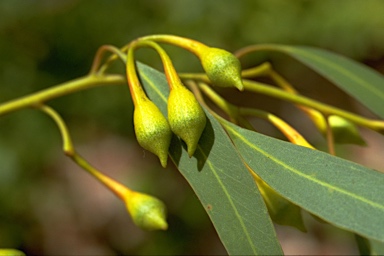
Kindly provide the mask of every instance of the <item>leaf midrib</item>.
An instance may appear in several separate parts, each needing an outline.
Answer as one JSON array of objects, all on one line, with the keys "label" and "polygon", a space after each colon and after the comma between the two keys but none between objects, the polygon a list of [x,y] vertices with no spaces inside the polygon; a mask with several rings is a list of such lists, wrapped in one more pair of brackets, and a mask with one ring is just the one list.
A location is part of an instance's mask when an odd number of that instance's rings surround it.
[{"label": "leaf midrib", "polygon": [[338,192],[349,196],[364,203],[368,204],[383,211],[384,211],[384,206],[382,206],[382,205],[367,199],[364,197],[349,192],[338,187],[331,186],[329,183],[326,183],[319,180],[313,178],[312,176],[304,174],[298,170],[293,167],[286,164],[278,159],[252,144],[247,140],[244,137],[231,127],[227,126],[231,131],[234,134],[240,139],[247,145],[252,148],[269,158],[271,160],[280,165],[286,169],[312,182],[329,189],[333,189],[333,190]]},{"label": "leaf midrib", "polygon": [[[220,185],[230,204],[235,214],[238,219],[250,245],[255,255],[257,255],[257,251],[253,243],[247,228],[243,220],[237,210],[230,194],[226,188],[215,170],[212,166],[212,164],[203,150],[199,144],[197,149],[202,153],[202,154],[206,160],[206,162]],[[161,93],[155,85],[145,73],[141,73],[142,78],[143,78],[160,97],[166,104],[166,99]]]},{"label": "leaf midrib", "polygon": [[339,65],[333,64],[335,63],[330,62],[325,59],[298,48],[293,48],[286,46],[284,47],[283,47],[287,52],[293,54],[297,54],[308,58],[331,68],[338,71],[346,77],[360,85],[364,89],[368,90],[377,95],[384,100],[384,92],[381,91],[376,88],[369,83],[362,79],[361,79],[353,73]]}]

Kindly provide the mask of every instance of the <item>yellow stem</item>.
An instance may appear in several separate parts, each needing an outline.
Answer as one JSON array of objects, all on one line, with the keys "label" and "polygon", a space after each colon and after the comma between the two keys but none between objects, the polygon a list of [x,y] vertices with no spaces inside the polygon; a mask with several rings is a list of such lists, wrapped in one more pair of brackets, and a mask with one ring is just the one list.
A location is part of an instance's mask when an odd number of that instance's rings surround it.
[{"label": "yellow stem", "polygon": [[189,51],[198,56],[200,56],[200,54],[204,49],[208,48],[208,46],[198,41],[187,38],[171,35],[161,34],[159,35],[152,35],[141,37],[137,40],[148,40],[161,43],[165,43],[174,45],[180,47]]},{"label": "yellow stem", "polygon": [[120,183],[103,174],[95,168],[77,153],[76,152],[71,139],[69,131],[64,121],[61,117],[55,110],[50,107],[46,105],[41,105],[36,107],[52,118],[58,127],[63,141],[63,150],[68,157],[69,157],[77,164],[93,176],[114,193],[124,201],[125,201],[127,197],[132,191]]},{"label": "yellow stem", "polygon": [[181,86],[181,81],[178,75],[170,58],[163,48],[155,42],[144,40],[137,40],[133,42],[132,42],[131,46],[135,49],[141,47],[148,47],[152,48],[157,51],[162,61],[165,74],[169,85],[171,89],[176,86]]},{"label": "yellow stem", "polygon": [[126,60],[126,57],[123,52],[119,49],[111,45],[102,45],[98,50],[95,55],[95,57],[89,74],[91,75],[98,74],[102,74],[111,62],[111,58],[108,59],[101,69],[100,68],[98,73],[97,71],[99,67],[104,53],[108,52],[108,51],[113,53],[114,55],[112,56],[116,56],[119,57],[125,64]]}]

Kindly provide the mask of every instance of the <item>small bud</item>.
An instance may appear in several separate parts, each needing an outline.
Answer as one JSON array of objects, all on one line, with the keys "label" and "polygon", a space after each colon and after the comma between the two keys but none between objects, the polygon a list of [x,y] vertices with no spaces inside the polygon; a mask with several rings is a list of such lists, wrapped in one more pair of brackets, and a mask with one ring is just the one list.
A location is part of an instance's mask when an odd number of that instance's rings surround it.
[{"label": "small bud", "polygon": [[0,256],[25,256],[25,254],[23,252],[16,249],[9,249],[1,248],[0,251]]},{"label": "small bud", "polygon": [[139,144],[145,149],[153,153],[159,157],[162,166],[166,168],[168,156],[168,150],[172,136],[172,132],[166,119],[155,104],[149,100],[144,100],[135,106],[134,115],[134,127],[136,136]]},{"label": "small bud", "polygon": [[135,224],[141,228],[148,230],[165,230],[169,227],[166,221],[166,208],[164,203],[158,199],[152,196],[142,193],[134,192],[130,196],[129,200],[126,200],[126,206]]},{"label": "small bud", "polygon": [[231,53],[222,49],[217,48],[207,47],[199,54],[200,59],[203,67],[208,77],[214,85],[221,87],[235,87],[241,91],[244,89],[241,76],[241,65],[239,60]]},{"label": "small bud", "polygon": [[328,117],[328,120],[332,130],[335,143],[345,144],[349,144],[366,145],[357,128],[354,124],[344,118],[341,117],[336,115],[332,115]]},{"label": "small bud", "polygon": [[193,93],[191,92],[182,85],[173,88],[170,93],[168,100],[168,118],[170,126],[173,132],[183,140],[187,145],[188,153],[190,157],[193,155],[196,149],[201,135],[205,127],[206,123],[206,117],[204,112],[202,108],[196,99]]}]

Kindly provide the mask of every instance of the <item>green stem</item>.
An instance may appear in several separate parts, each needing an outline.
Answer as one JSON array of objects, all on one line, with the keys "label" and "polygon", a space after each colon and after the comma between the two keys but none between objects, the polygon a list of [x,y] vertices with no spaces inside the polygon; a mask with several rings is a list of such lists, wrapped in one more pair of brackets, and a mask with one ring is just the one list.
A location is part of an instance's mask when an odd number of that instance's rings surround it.
[{"label": "green stem", "polygon": [[249,54],[253,52],[271,50],[275,50],[274,45],[270,44],[261,44],[257,45],[251,45],[240,49],[235,52],[234,55],[238,58],[240,58],[247,54]]},{"label": "green stem", "polygon": [[[334,114],[334,115],[338,115],[356,124],[369,128],[378,132],[383,133],[384,131],[384,121],[380,120],[375,120],[369,119],[335,107],[328,105],[301,95],[294,94],[290,93],[278,88],[275,88],[267,84],[262,83],[245,79],[243,79],[244,86],[245,90],[246,90],[266,95],[279,99],[294,103],[315,109],[321,112],[326,116]],[[210,83],[208,78],[205,74],[197,73],[199,74],[187,73],[185,74],[181,74],[179,75],[181,79],[193,79],[202,81],[206,83]]]},{"label": "green stem", "polygon": [[[90,75],[101,74],[105,72],[105,71],[109,66],[115,58],[110,58],[113,56],[119,57],[125,64],[126,60],[126,55],[119,49],[111,45],[104,45],[100,47],[95,55],[94,61],[91,68],[90,73]],[[105,63],[99,68],[103,55],[103,54],[107,52],[109,52],[113,53],[113,55],[109,57]]]},{"label": "green stem", "polygon": [[7,114],[14,111],[19,110],[24,108],[37,106],[49,100],[63,96],[69,94],[82,90],[92,88],[97,86],[106,85],[118,84],[123,83],[126,81],[123,76],[117,75],[105,75],[101,76],[91,75],[83,77],[67,82],[58,85],[35,93],[16,99],[0,104],[0,116]]},{"label": "green stem", "polygon": [[63,149],[64,153],[68,156],[71,156],[75,154],[75,150],[71,139],[69,131],[64,121],[61,117],[55,110],[50,107],[46,105],[41,105],[37,107],[37,108],[42,111],[46,114],[51,117],[58,127],[63,141]]},{"label": "green stem", "polygon": [[262,64],[251,68],[242,70],[241,74],[242,78],[251,78],[268,75],[269,72],[271,68],[271,64],[268,62],[266,62]]},{"label": "green stem", "polygon": [[229,115],[231,119],[240,122],[245,125],[245,127],[249,129],[254,130],[253,128],[246,120],[243,116],[254,116],[265,120],[269,122],[273,125],[279,130],[293,143],[311,148],[315,148],[307,142],[303,136],[287,123],[278,117],[272,114],[262,110],[257,109],[249,108],[238,107],[228,102],[219,95],[207,85],[203,83],[199,83],[199,87],[204,93],[207,96],[221,109],[227,114]]},{"label": "green stem", "polygon": [[228,115],[231,120],[231,122],[236,122],[239,116],[238,111],[238,107],[230,103],[223,98],[218,94],[210,87],[206,84],[202,82],[198,83],[199,88],[204,92],[204,94],[222,110]]},{"label": "green stem", "polygon": [[243,82],[246,90],[270,96],[276,98],[299,104],[305,106],[315,109],[319,111],[328,116],[332,114],[341,116],[348,120],[357,124],[374,130],[380,132],[384,132],[384,121],[378,120],[373,120],[366,118],[360,116],[349,112],[317,101],[303,96],[286,92],[280,89],[274,88],[268,85],[261,83],[244,79]]}]

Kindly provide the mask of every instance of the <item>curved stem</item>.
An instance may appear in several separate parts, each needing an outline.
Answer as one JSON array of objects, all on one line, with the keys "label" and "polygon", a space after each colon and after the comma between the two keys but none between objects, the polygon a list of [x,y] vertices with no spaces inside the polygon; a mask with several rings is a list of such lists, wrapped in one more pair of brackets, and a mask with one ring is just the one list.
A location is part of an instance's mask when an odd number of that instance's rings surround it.
[{"label": "curved stem", "polygon": [[164,34],[160,34],[158,35],[152,35],[141,37],[137,40],[148,40],[157,42],[162,43],[172,44],[173,45],[178,46],[189,51],[198,56],[199,56],[202,49],[207,48],[208,48],[208,46],[198,41],[187,38],[171,35]]},{"label": "curved stem", "polygon": [[51,117],[58,127],[62,138],[63,148],[64,153],[68,156],[71,156],[75,154],[75,151],[69,131],[64,121],[58,113],[52,108],[46,105],[41,105],[36,107],[42,111],[46,114]]},{"label": "curved stem", "polygon": [[42,111],[50,117],[51,117],[58,127],[63,141],[63,150],[65,154],[69,157],[78,165],[89,173],[98,180],[120,198],[124,201],[126,200],[127,196],[133,192],[125,186],[102,173],[94,167],[77,153],[73,145],[70,135],[69,131],[64,121],[58,113],[52,108],[46,105],[40,105],[35,107]]},{"label": "curved stem", "polygon": [[153,48],[159,55],[162,61],[164,70],[170,89],[175,86],[179,86],[181,85],[181,81],[178,75],[170,58],[163,48],[159,45],[156,43],[152,41],[142,40],[135,40],[131,45],[131,47],[135,49],[141,47],[146,47]]},{"label": "curved stem", "polygon": [[104,72],[114,59],[111,58],[111,56],[108,59],[101,67],[98,72],[101,61],[102,58],[104,53],[108,52],[108,51],[113,53],[115,55],[111,55],[116,56],[120,58],[125,64],[126,60],[126,57],[123,52],[119,49],[111,45],[102,45],[98,50],[95,55],[95,57],[89,74],[92,75],[97,74],[101,74]]},{"label": "curved stem", "polygon": [[69,94],[82,90],[92,88],[97,86],[106,85],[113,85],[123,83],[126,81],[124,77],[119,75],[105,75],[99,76],[93,75],[89,75],[67,82],[63,83],[47,89],[16,99],[0,104],[0,116],[7,114],[11,112],[25,108],[30,107],[36,106],[45,102],[49,100],[63,96]]},{"label": "curved stem", "polygon": [[126,74],[129,88],[133,103],[135,107],[139,104],[144,101],[148,101],[149,100],[142,87],[139,80],[136,70],[136,68],[134,56],[135,45],[132,45],[132,47],[129,47],[127,56],[126,69]]},{"label": "curved stem", "polygon": [[274,50],[274,45],[272,44],[261,44],[257,45],[251,45],[240,49],[235,52],[234,55],[238,58],[240,58],[247,54],[254,52],[261,51],[270,50]]}]

